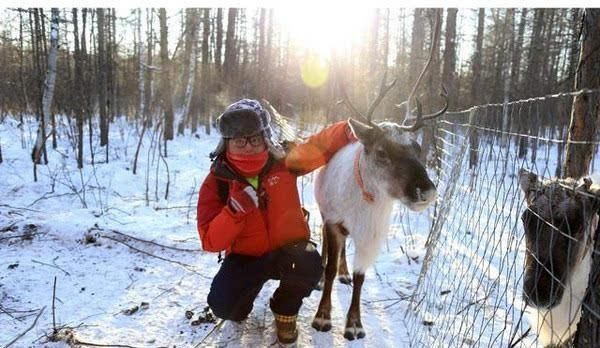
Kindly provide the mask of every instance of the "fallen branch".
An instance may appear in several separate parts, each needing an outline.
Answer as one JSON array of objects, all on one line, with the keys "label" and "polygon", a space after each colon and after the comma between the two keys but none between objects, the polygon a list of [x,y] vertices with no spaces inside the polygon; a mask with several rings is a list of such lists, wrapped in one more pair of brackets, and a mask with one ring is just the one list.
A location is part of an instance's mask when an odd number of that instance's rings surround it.
[{"label": "fallen branch", "polygon": [[170,207],[155,207],[154,210],[158,211],[162,210],[179,209],[188,209],[192,206],[174,206]]},{"label": "fallen branch", "polygon": [[80,345],[86,346],[103,347],[112,347],[131,348],[142,348],[140,347],[132,346],[128,345],[114,344],[102,344],[87,342],[81,341],[77,339],[75,339],[74,342],[75,344]]},{"label": "fallen branch", "polygon": [[[106,231],[114,233],[134,240],[145,243],[150,244],[164,248],[172,250],[187,252],[198,252],[201,250],[197,249],[191,249],[179,248],[165,245],[152,241],[141,239],[116,230],[106,230]],[[102,230],[103,229],[97,228],[98,230]]]},{"label": "fallen branch", "polygon": [[53,335],[56,335],[57,333],[55,315],[55,308],[56,290],[56,281],[57,279],[55,275],[54,279],[53,288],[52,306],[52,310],[53,328]]},{"label": "fallen branch", "polygon": [[15,230],[15,226],[17,225],[17,222],[14,222],[4,227],[0,228],[0,232],[4,232],[13,231]]},{"label": "fallen branch", "polygon": [[206,340],[216,331],[222,327],[225,321],[226,320],[221,319],[220,322],[215,325],[207,335],[205,335],[203,339],[195,346],[193,347],[196,348],[201,347]]},{"label": "fallen branch", "polygon": [[24,210],[34,212],[40,212],[42,211],[28,208],[20,207],[16,207],[6,204],[0,204],[0,207],[5,207],[13,209],[22,210]]},{"label": "fallen branch", "polygon": [[38,320],[45,309],[46,307],[44,306],[39,312],[34,321],[30,327],[20,334],[7,344],[4,348],[8,348],[9,347],[24,336],[26,334],[36,325]]},{"label": "fallen branch", "polygon": [[68,196],[78,195],[79,193],[80,192],[75,192],[73,193],[64,193],[60,194],[50,195],[47,196],[48,193],[44,194],[43,196],[33,201],[33,202],[29,204],[29,208],[30,207],[43,200],[61,197]]},{"label": "fallen branch", "polygon": [[212,278],[204,275],[194,270],[192,265],[187,264],[179,261],[173,260],[158,256],[143,250],[139,249],[128,244],[118,239],[109,236],[101,235],[100,237],[104,238],[109,239],[122,244],[132,249],[133,250],[154,258],[179,265],[185,268],[189,271],[193,273],[197,274],[206,279],[212,279]]},{"label": "fallen branch", "polygon": [[33,259],[31,261],[35,263],[47,266],[58,269],[65,273],[65,275],[70,276],[70,273],[67,271],[56,265],[49,264]]},{"label": "fallen branch", "polygon": [[16,318],[9,312],[1,306],[0,307],[0,312],[7,314],[7,315],[16,320]]},{"label": "fallen branch", "polygon": [[31,237],[42,234],[46,234],[44,233],[31,233],[27,234],[17,235],[13,236],[5,237],[0,238],[0,241],[11,239],[21,238],[22,239],[31,239]]}]

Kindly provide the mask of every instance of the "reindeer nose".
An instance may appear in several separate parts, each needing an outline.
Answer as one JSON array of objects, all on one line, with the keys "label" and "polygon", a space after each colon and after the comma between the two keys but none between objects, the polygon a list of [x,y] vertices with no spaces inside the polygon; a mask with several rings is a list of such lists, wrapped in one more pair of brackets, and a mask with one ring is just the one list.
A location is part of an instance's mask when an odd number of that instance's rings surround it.
[{"label": "reindeer nose", "polygon": [[436,199],[437,197],[437,191],[433,188],[424,191],[419,188],[416,188],[416,195],[419,202],[430,202]]}]

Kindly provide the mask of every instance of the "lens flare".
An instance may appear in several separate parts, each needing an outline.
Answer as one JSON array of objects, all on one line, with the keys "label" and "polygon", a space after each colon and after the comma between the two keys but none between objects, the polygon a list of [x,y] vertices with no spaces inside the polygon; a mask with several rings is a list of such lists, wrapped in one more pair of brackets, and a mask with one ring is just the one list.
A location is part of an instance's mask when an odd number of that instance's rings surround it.
[{"label": "lens flare", "polygon": [[316,88],[322,86],[327,80],[329,76],[329,68],[327,63],[323,59],[316,55],[309,55],[303,62],[301,65],[301,76],[303,81],[308,87],[312,88]]}]

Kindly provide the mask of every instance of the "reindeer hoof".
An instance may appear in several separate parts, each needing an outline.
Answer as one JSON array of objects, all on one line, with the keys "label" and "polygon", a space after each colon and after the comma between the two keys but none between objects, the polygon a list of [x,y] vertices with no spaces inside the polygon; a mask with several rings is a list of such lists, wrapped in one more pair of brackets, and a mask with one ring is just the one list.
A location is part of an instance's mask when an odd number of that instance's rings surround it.
[{"label": "reindeer hoof", "polygon": [[347,274],[343,274],[338,276],[338,281],[342,283],[342,284],[351,285],[352,281],[352,277],[351,276]]},{"label": "reindeer hoof", "polygon": [[360,339],[364,338],[367,335],[362,327],[353,326],[351,327],[346,327],[344,334],[344,337],[349,340]]},{"label": "reindeer hoof", "polygon": [[312,326],[315,330],[319,331],[324,332],[330,331],[332,327],[330,319],[317,317],[312,321]]}]

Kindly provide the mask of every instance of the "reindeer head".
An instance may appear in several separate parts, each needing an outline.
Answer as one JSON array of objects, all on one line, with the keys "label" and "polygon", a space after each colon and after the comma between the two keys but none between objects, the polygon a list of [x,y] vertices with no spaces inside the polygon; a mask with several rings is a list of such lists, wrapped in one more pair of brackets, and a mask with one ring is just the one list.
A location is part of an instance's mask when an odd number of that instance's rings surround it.
[{"label": "reindeer head", "polygon": [[364,159],[367,173],[372,176],[373,180],[379,183],[390,197],[398,199],[410,209],[416,211],[421,211],[434,202],[437,196],[436,188],[428,176],[424,166],[419,159],[421,149],[419,144],[410,138],[408,134],[399,125],[389,122],[384,122],[377,125],[373,124],[367,125],[350,118],[349,123],[355,135],[364,146]]},{"label": "reindeer head", "polygon": [[552,308],[560,303],[567,283],[573,270],[585,256],[597,223],[596,211],[597,207],[597,200],[590,196],[591,180],[586,178],[579,181],[569,178],[540,181],[535,174],[523,170],[519,171],[519,182],[525,196],[527,207],[521,217],[524,226],[526,241],[526,250],[524,284],[524,296],[527,304],[537,308]]}]

